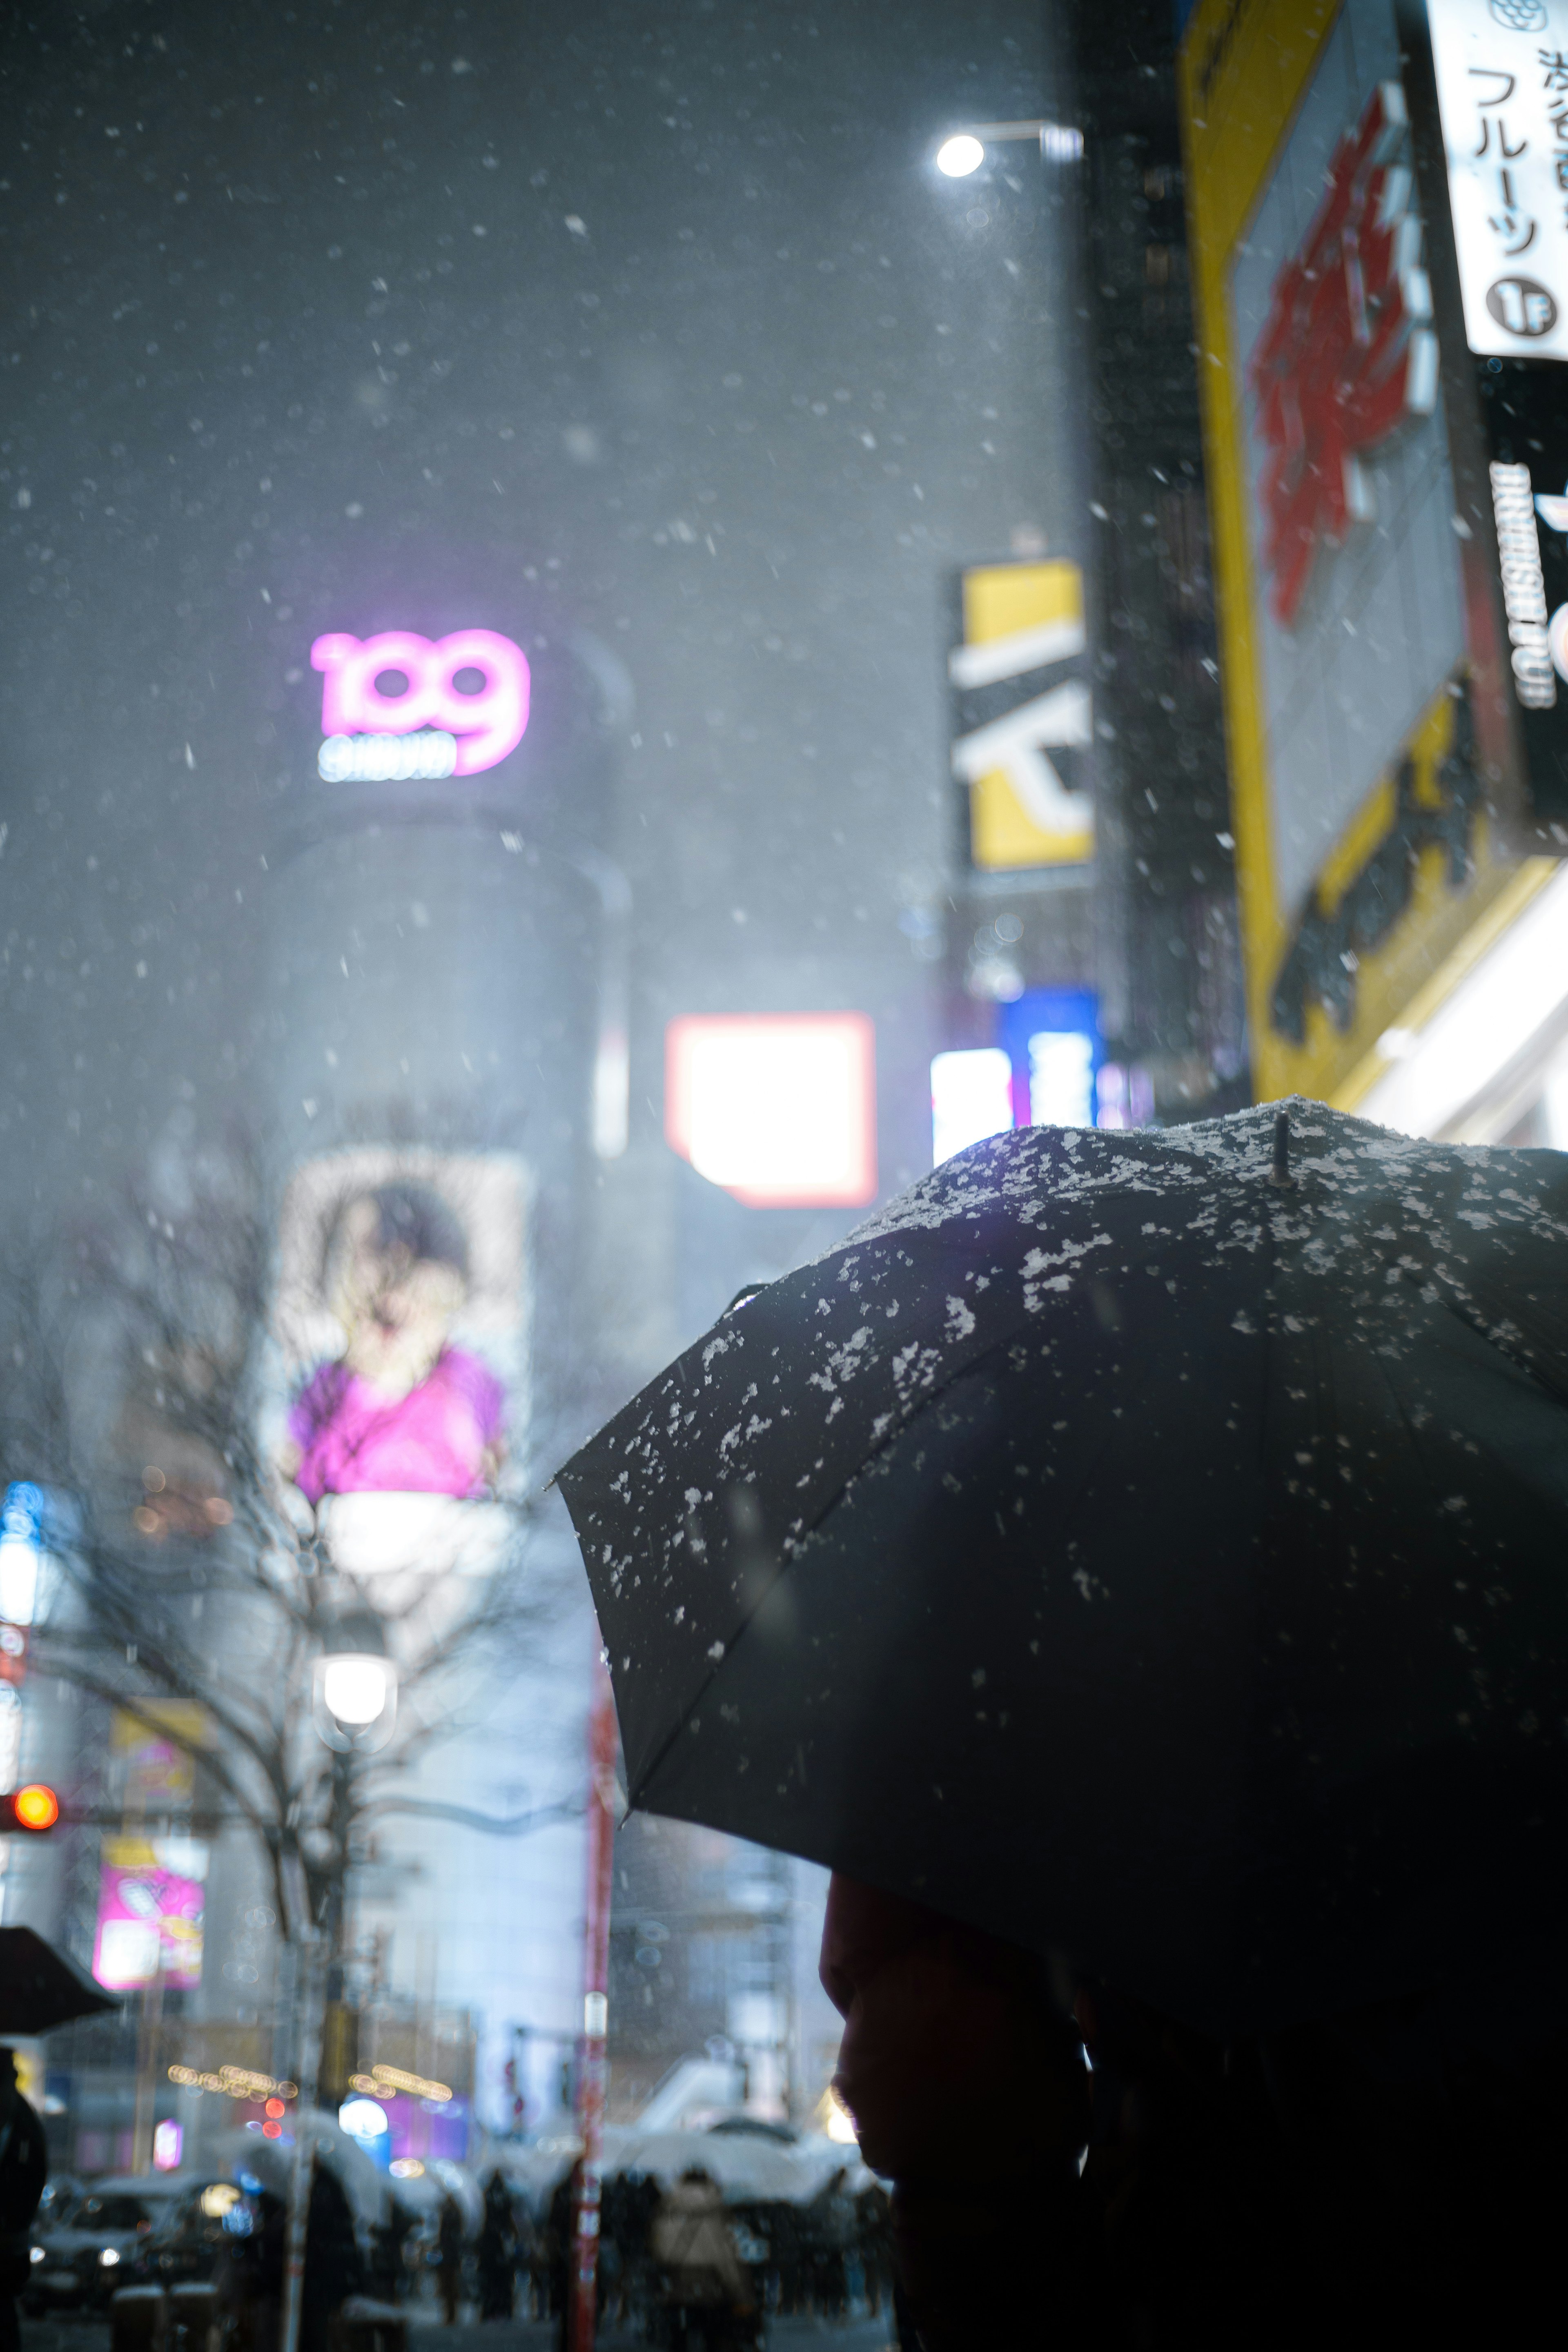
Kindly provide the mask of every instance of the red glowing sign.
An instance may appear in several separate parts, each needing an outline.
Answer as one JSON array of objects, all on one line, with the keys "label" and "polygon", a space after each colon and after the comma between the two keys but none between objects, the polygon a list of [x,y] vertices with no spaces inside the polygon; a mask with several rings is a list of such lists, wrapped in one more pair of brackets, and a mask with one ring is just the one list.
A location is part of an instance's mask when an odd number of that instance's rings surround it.
[{"label": "red glowing sign", "polygon": [[1250,385],[1258,405],[1258,432],[1270,452],[1259,489],[1266,523],[1265,569],[1271,576],[1270,607],[1283,626],[1294,625],[1320,547],[1342,544],[1352,523],[1373,518],[1372,491],[1358,460],[1409,419],[1430,414],[1436,402],[1437,356],[1428,282],[1420,263],[1422,226],[1411,208],[1411,170],[1394,160],[1405,136],[1406,116],[1401,87],[1386,81],[1373,93],[1354,130],[1342,137],[1329,173],[1325,196],[1300,247],[1276,279],[1270,313],[1249,364]]}]

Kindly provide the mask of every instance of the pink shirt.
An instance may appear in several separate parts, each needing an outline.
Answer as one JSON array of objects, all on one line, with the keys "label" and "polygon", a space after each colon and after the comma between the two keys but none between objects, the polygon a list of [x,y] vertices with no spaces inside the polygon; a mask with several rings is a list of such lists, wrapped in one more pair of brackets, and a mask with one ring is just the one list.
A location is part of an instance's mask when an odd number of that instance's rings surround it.
[{"label": "pink shirt", "polygon": [[505,1394],[493,1374],[471,1354],[447,1348],[424,1381],[402,1398],[388,1398],[339,1361],[320,1366],[299,1396],[289,1415],[289,1433],[302,1453],[295,1481],[313,1503],[328,1494],[374,1491],[431,1492],[478,1499],[485,1493],[484,1454],[500,1440]]}]

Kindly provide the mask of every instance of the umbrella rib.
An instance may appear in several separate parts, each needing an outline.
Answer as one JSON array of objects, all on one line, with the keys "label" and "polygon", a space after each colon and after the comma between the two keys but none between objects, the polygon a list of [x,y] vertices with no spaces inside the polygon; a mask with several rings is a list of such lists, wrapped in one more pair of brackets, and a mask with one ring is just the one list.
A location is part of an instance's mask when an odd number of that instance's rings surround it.
[{"label": "umbrella rib", "polygon": [[[1013,1326],[989,1347],[967,1361],[934,1392],[921,1398],[912,1412],[882,1437],[837,1488],[736,1627],[724,1642],[724,1654],[713,1666],[639,1775],[635,1789],[628,1788],[627,1811],[635,1810],[710,1692],[763,1603],[794,1566],[805,1546],[874,1463],[918,1423],[923,1415],[950,1396],[959,1381],[981,1370],[1016,1339],[1018,1325]],[[1106,1458],[1115,1453],[1115,1441],[1109,1433],[1102,1441],[1092,1463],[1082,1471],[1072,1496],[1062,1516],[1064,1528],[1072,1525],[1083,1498]]]}]

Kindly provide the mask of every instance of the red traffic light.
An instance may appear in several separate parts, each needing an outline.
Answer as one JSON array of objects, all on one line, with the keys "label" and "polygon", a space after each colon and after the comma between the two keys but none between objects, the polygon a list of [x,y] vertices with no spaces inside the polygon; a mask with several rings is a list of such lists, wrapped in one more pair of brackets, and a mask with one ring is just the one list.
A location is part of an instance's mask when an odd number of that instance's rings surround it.
[{"label": "red traffic light", "polygon": [[53,1830],[60,1818],[60,1806],[57,1793],[46,1784],[29,1784],[18,1790],[0,1795],[0,1834],[14,1831],[38,1833]]}]

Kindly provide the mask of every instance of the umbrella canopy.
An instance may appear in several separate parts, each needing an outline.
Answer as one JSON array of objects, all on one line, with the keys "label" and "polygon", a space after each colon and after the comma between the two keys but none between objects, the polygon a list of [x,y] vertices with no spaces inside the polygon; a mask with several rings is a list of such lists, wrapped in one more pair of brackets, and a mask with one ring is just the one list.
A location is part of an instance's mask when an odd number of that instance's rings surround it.
[{"label": "umbrella canopy", "polygon": [[833,2165],[825,2172],[817,2149],[746,2135],[683,2130],[640,2133],[633,2126],[605,2133],[605,2168],[606,2174],[648,2174],[670,2187],[693,2166],[705,2171],[723,2194],[726,2203],[807,2203],[837,2171],[854,2176],[858,2186],[864,2172],[854,2147],[833,2149]]},{"label": "umbrella canopy", "polygon": [[[370,2157],[325,2111],[312,2110],[304,2116],[302,2127],[309,2135],[317,2163],[335,2175],[357,2223],[371,2227],[384,2220],[389,2201],[389,2183]],[[296,2118],[287,2137],[269,2140],[261,2133],[243,2126],[224,2131],[213,2143],[212,2161],[243,2184],[248,2178],[287,2204],[291,2195],[294,2168],[294,2132],[302,2126]]]},{"label": "umbrella canopy", "polygon": [[1568,1167],[1555,1152],[1435,1147],[1297,1101],[1282,1155],[1272,1108],[1169,1133],[1036,1129],[996,1139],[950,1161],[822,1258],[730,1313],[584,1448],[560,1475],[591,1577],[616,1685],[632,1802],[813,1857],[1092,1972],[1213,2033],[1267,2030],[1417,1986],[1568,1919]]},{"label": "umbrella canopy", "polygon": [[[390,2179],[389,2188],[394,2202],[426,2220],[437,2215],[448,2194],[457,2200],[468,2233],[476,2236],[484,2224],[484,2194],[476,2173],[454,2159],[426,2158],[423,2173]],[[562,2171],[571,2168],[569,2159],[562,2164]]]},{"label": "umbrella canopy", "polygon": [[26,1927],[0,1927],[0,2035],[39,2035],[76,2019],[121,2008],[120,2002],[99,1987],[88,1974]]}]

